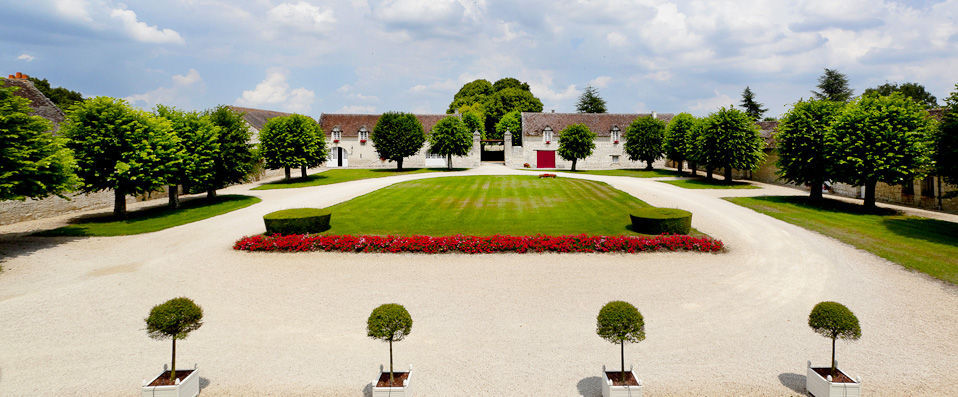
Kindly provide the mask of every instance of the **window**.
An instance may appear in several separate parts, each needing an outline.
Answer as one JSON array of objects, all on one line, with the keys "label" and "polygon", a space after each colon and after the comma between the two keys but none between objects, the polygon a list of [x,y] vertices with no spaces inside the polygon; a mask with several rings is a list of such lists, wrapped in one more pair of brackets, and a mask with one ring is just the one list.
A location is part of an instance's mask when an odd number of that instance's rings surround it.
[{"label": "window", "polygon": [[612,164],[619,164],[620,160],[619,161],[620,157],[619,155],[612,155]]},{"label": "window", "polygon": [[341,131],[338,130],[338,128],[336,129],[334,129],[332,133],[332,138],[334,142],[337,141],[339,141],[341,138]]},{"label": "window", "polygon": [[553,137],[553,132],[551,128],[547,126],[543,131],[543,135],[544,141],[548,142],[552,141]]},{"label": "window", "polygon": [[612,142],[616,143],[620,141],[620,131],[617,126],[614,126],[610,132],[611,140]]},{"label": "window", "polygon": [[927,197],[935,197],[935,184],[934,177],[929,176],[923,179],[921,185],[921,190],[922,196]]},{"label": "window", "polygon": [[365,141],[369,139],[369,133],[364,127],[360,129],[359,133],[359,137],[360,141]]},{"label": "window", "polygon": [[430,152],[427,153],[427,158],[432,159],[443,159],[446,157],[442,155]]}]

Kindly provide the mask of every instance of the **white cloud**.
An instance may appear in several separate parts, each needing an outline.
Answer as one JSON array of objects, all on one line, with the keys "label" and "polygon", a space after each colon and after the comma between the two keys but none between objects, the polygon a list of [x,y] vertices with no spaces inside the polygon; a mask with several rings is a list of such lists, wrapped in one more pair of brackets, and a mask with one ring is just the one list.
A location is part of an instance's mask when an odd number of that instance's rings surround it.
[{"label": "white cloud", "polygon": [[88,2],[84,0],[56,0],[54,4],[56,11],[61,15],[73,20],[85,22],[89,23],[93,21],[88,10]]},{"label": "white cloud", "polygon": [[296,3],[283,3],[274,7],[267,12],[267,20],[277,25],[283,25],[292,27],[303,32],[318,33],[326,33],[332,30],[336,20],[331,9],[323,9],[303,1]]},{"label": "white cloud", "polygon": [[160,29],[154,25],[152,26],[138,20],[135,12],[127,9],[113,9],[110,13],[110,17],[116,19],[120,20],[124,29],[130,37],[141,42],[165,44],[165,43],[180,44],[184,44],[185,42],[178,32],[171,29]]},{"label": "white cloud", "polygon": [[366,114],[375,113],[377,107],[370,105],[348,105],[342,107],[336,111],[336,113],[357,114]]},{"label": "white cloud", "polygon": [[606,38],[610,45],[616,47],[622,47],[627,45],[628,43],[627,37],[618,32],[611,32],[606,35]]},{"label": "white cloud", "polygon": [[589,85],[594,86],[592,87],[602,88],[606,87],[612,80],[613,79],[609,76],[598,76],[589,82]]},{"label": "white cloud", "polygon": [[205,91],[205,86],[199,72],[195,69],[191,69],[184,75],[173,75],[171,78],[171,86],[160,87],[145,93],[132,95],[124,98],[133,105],[143,105],[144,108],[151,108],[158,104],[178,106],[188,106],[197,95]]},{"label": "white cloud", "polygon": [[287,73],[279,68],[268,71],[265,79],[252,90],[245,90],[235,103],[239,105],[253,107],[267,107],[294,112],[304,113],[309,111],[316,95],[314,92],[305,88],[290,89],[287,79]]},{"label": "white cloud", "polygon": [[447,37],[462,37],[467,36],[478,28],[482,28],[480,21],[483,16],[485,5],[485,0],[385,0],[370,6],[372,16],[381,22],[389,29],[426,38]]},{"label": "white cloud", "polygon": [[27,62],[31,62],[36,59],[35,58],[35,57],[29,54],[25,53],[23,53],[16,58],[19,60],[21,60]]},{"label": "white cloud", "polygon": [[721,94],[718,90],[714,90],[714,96],[693,101],[688,107],[691,110],[697,112],[695,113],[701,115],[713,112],[722,107],[728,107],[737,103],[734,99],[727,95]]}]

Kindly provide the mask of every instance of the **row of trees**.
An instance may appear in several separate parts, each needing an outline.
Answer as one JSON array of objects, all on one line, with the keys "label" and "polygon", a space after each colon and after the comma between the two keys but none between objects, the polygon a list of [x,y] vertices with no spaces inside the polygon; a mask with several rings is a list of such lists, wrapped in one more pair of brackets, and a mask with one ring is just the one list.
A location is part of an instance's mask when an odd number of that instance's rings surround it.
[{"label": "row of trees", "polygon": [[[380,117],[370,137],[380,158],[395,161],[398,169],[402,169],[403,159],[418,153],[427,140],[423,126],[413,114],[396,112],[387,112]],[[440,120],[433,128],[428,138],[431,153],[447,156],[447,167],[452,168],[452,156],[463,156],[468,154],[473,144],[473,135],[464,120],[454,116],[449,116]]]}]

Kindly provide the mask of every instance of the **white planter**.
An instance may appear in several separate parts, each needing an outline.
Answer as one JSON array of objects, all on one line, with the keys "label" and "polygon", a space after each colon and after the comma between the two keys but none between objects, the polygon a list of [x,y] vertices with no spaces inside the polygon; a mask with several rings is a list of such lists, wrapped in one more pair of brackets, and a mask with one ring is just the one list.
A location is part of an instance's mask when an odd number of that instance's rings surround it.
[{"label": "white planter", "polygon": [[643,383],[636,375],[631,365],[629,371],[636,380],[639,386],[613,386],[612,381],[608,376],[606,367],[603,364],[602,379],[602,397],[642,397],[642,387]]},{"label": "white planter", "polygon": [[147,386],[169,370],[164,363],[164,371],[159,375],[148,381],[144,380],[141,392],[141,397],[196,397],[200,392],[198,369],[196,364],[189,375],[181,381],[177,379],[178,383],[176,385],[160,386]]},{"label": "white planter", "polygon": [[861,397],[861,379],[849,376],[839,369],[836,361],[836,370],[856,381],[853,383],[842,383],[832,382],[818,374],[813,368],[810,361],[807,361],[806,390],[815,397]]},{"label": "white planter", "polygon": [[412,368],[411,364],[408,371],[409,375],[403,382],[403,386],[399,387],[380,387],[376,386],[380,378],[384,374],[388,375],[389,372],[384,370],[382,365],[380,369],[380,376],[375,379],[372,383],[372,397],[409,397],[413,396],[412,390],[410,386]]}]

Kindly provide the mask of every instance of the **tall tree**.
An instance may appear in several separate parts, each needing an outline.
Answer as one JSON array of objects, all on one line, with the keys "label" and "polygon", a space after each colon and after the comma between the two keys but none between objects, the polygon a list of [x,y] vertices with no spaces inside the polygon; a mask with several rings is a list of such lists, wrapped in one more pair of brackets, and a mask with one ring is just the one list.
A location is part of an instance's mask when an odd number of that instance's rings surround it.
[{"label": "tall tree", "polygon": [[697,138],[697,145],[701,153],[701,161],[706,165],[707,169],[725,169],[725,183],[732,183],[732,169],[749,170],[757,168],[764,159],[764,141],[759,134],[758,128],[747,114],[736,109],[723,107],[718,111],[711,114],[702,121],[700,134]]},{"label": "tall tree", "polygon": [[907,82],[900,85],[896,83],[886,83],[873,88],[869,88],[864,91],[863,95],[871,95],[886,96],[897,92],[910,99],[920,104],[926,109],[931,109],[938,106],[936,97],[927,91],[923,85],[916,83]]},{"label": "tall tree", "polygon": [[921,105],[897,93],[890,96],[864,96],[847,106],[833,123],[826,141],[827,150],[831,155],[836,180],[865,188],[864,206],[870,209],[875,208],[875,190],[877,182],[897,184],[920,175],[920,171],[926,162],[925,145],[930,133],[931,123]]},{"label": "tall tree", "polygon": [[691,135],[697,121],[695,117],[688,113],[680,113],[672,118],[668,125],[667,125],[663,147],[666,156],[677,163],[677,169],[680,174],[683,168],[683,162],[689,158],[687,154],[690,139],[695,139]]},{"label": "tall tree", "polygon": [[826,135],[829,127],[842,109],[842,103],[822,100],[798,101],[782,118],[775,136],[779,158],[777,162],[779,176],[788,182],[809,185],[811,189],[810,198],[817,201],[822,199],[823,185],[829,177],[829,161],[826,149]]},{"label": "tall tree", "polygon": [[763,114],[767,112],[768,108],[763,108],[761,103],[756,102],[754,98],[754,93],[749,89],[751,88],[747,86],[743,92],[741,105],[744,109],[746,114],[755,122],[756,122],[762,118]]},{"label": "tall tree", "polygon": [[173,173],[180,165],[183,156],[179,149],[178,140],[168,121],[131,107],[123,100],[106,97],[97,97],[76,104],[68,114],[67,121],[59,132],[69,139],[67,146],[72,149],[78,166],[77,174],[81,180],[80,191],[92,192],[110,189],[114,191],[114,215],[121,218],[126,217],[126,196],[150,192],[166,186]]},{"label": "tall tree", "polygon": [[504,137],[505,132],[508,131],[512,134],[512,141],[513,145],[521,145],[521,113],[518,111],[512,111],[503,116],[495,126],[496,136],[500,138]]},{"label": "tall tree", "polygon": [[845,75],[834,69],[825,68],[823,75],[818,78],[818,83],[817,87],[820,91],[812,91],[815,98],[821,100],[827,100],[839,102],[847,102],[851,100],[853,96],[853,91],[849,86],[848,80]]},{"label": "tall tree", "polygon": [[516,88],[507,88],[501,91],[498,91],[490,97],[488,104],[484,107],[487,109],[486,117],[486,123],[487,131],[491,131],[502,117],[506,114],[513,111],[524,112],[541,112],[543,108],[543,103],[529,91]]},{"label": "tall tree", "polygon": [[514,78],[503,78],[493,84],[483,79],[476,80],[465,84],[455,95],[447,110],[447,114],[459,111],[464,114],[463,107],[479,105],[483,112],[485,119],[485,131],[491,136],[495,130],[495,126],[504,115],[512,111],[527,112],[541,112],[543,107],[542,102],[532,94],[529,85]]},{"label": "tall tree", "polygon": [[421,149],[426,139],[422,124],[412,113],[387,112],[380,117],[372,133],[371,137],[377,152],[381,158],[397,162],[397,168],[401,170],[404,158],[414,155]]},{"label": "tall tree", "polygon": [[219,128],[207,118],[202,116],[197,112],[184,112],[169,106],[157,105],[155,112],[158,116],[169,121],[173,131],[178,137],[179,150],[183,156],[179,165],[174,171],[169,181],[168,197],[170,208],[179,208],[179,185],[183,186],[185,191],[205,191],[215,184],[216,168],[216,161],[220,156],[220,148],[218,140]]},{"label": "tall tree", "polygon": [[647,117],[640,117],[634,120],[627,129],[625,137],[626,141],[624,147],[626,153],[632,161],[645,161],[647,164],[646,169],[651,170],[653,162],[663,156],[663,145],[666,128],[666,124],[662,121],[649,116]]},{"label": "tall tree", "polygon": [[73,105],[84,100],[81,93],[61,87],[52,88],[48,80],[31,77],[27,78],[33,83],[35,87],[56,105],[59,109],[67,110]]},{"label": "tall tree", "polygon": [[942,177],[949,183],[958,185],[958,84],[956,84],[955,89],[945,101],[946,103],[944,114],[934,141],[934,156],[936,173]]},{"label": "tall tree", "polygon": [[693,177],[697,174],[697,168],[704,163],[703,158],[704,154],[698,144],[698,139],[701,135],[703,119],[695,118],[695,122],[687,132],[685,150],[685,157],[689,164],[690,172]]},{"label": "tall tree", "polygon": [[447,156],[447,169],[452,169],[452,156],[464,156],[468,154],[473,144],[473,133],[468,130],[463,122],[457,117],[451,115],[440,120],[433,128],[429,137],[430,147],[430,152]]},{"label": "tall tree", "polygon": [[463,85],[455,95],[447,110],[447,113],[453,113],[460,110],[463,106],[473,105],[477,103],[481,104],[486,102],[487,98],[494,93],[493,84],[484,79],[478,79]]},{"label": "tall tree", "polygon": [[606,101],[600,97],[597,89],[589,85],[584,90],[578,100],[576,108],[578,113],[606,113]]},{"label": "tall tree", "polygon": [[485,115],[480,104],[474,104],[465,106],[459,109],[459,112],[462,116],[462,120],[466,127],[471,132],[479,132],[482,139],[486,139],[487,133],[485,129]]},{"label": "tall tree", "polygon": [[213,109],[206,111],[205,115],[215,126],[219,127],[219,133],[216,138],[220,148],[215,163],[215,171],[212,185],[206,186],[208,198],[215,197],[217,189],[223,188],[232,184],[246,182],[252,174],[259,159],[250,140],[252,136],[252,132],[242,118],[242,114],[235,112],[227,106],[221,105]]},{"label": "tall tree", "polygon": [[61,196],[76,185],[76,177],[74,173],[75,162],[69,150],[65,148],[65,139],[51,135],[52,125],[42,117],[29,115],[32,111],[28,100],[13,94],[15,88],[0,86],[0,200],[22,200],[26,198],[41,198],[51,195]]},{"label": "tall tree", "polygon": [[595,147],[594,141],[596,136],[585,124],[572,124],[564,129],[561,133],[559,139],[559,146],[557,153],[564,159],[572,162],[571,170],[575,172],[576,168],[577,160],[586,158],[591,155]]},{"label": "tall tree", "polygon": [[292,167],[299,167],[301,171],[301,177],[306,178],[306,168],[318,166],[325,162],[328,155],[323,131],[313,119],[303,115],[295,114],[288,116],[275,117],[269,120],[260,132],[261,151],[266,167],[271,169],[284,168],[285,176],[289,180]]}]

